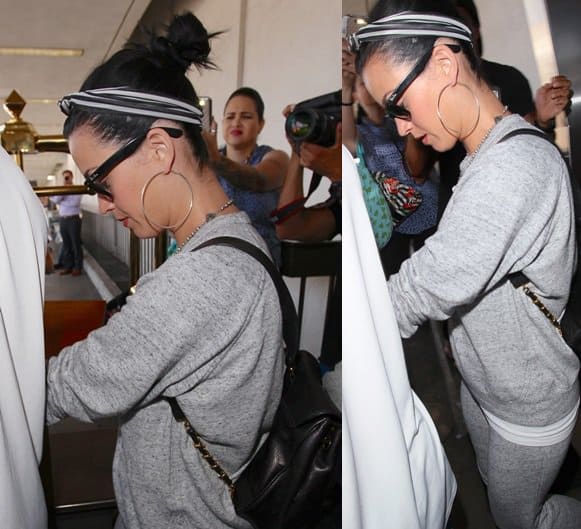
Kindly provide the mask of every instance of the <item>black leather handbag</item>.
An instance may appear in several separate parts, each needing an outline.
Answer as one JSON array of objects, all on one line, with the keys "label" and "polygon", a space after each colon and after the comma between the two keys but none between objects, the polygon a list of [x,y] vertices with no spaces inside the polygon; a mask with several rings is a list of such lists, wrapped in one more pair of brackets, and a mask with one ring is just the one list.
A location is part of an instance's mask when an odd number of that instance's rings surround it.
[{"label": "black leather handbag", "polygon": [[318,361],[309,353],[298,349],[298,319],[291,296],[280,274],[272,262],[260,249],[244,240],[232,237],[219,237],[207,241],[192,251],[216,244],[233,246],[251,255],[264,265],[276,285],[282,307],[284,336],[286,351],[286,370],[282,395],[270,434],[234,484],[208,451],[174,398],[168,398],[175,419],[183,423],[194,444],[211,467],[229,487],[237,514],[251,523],[255,529],[303,529],[340,526],[341,498],[341,415],[322,385]]}]

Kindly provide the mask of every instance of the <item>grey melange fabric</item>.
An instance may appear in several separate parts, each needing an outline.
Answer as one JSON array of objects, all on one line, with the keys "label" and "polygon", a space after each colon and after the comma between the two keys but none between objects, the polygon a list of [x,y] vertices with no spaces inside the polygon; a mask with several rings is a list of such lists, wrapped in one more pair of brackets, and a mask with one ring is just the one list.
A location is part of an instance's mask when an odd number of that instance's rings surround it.
[{"label": "grey melange fabric", "polygon": [[507,282],[499,286],[499,282],[509,273],[523,270],[532,283],[532,288],[554,314],[560,314],[565,305],[575,264],[575,238],[571,200],[567,170],[557,150],[543,139],[527,135],[518,136],[501,143],[496,143],[512,129],[530,126],[520,116],[511,115],[497,124],[473,161],[466,157],[461,166],[462,173],[436,233],[402,267],[398,274],[390,278],[388,285],[402,336],[411,336],[421,323],[429,319],[440,320],[451,318],[451,340],[458,368],[468,388],[481,406],[507,422],[529,426],[543,426],[555,422],[573,409],[579,396],[577,377],[579,361],[548,320],[523,292]]},{"label": "grey melange fabric", "polygon": [[[558,527],[552,523],[581,516],[581,502],[550,502],[532,526],[525,521],[534,519],[546,497],[534,495],[552,484],[568,442],[535,449],[505,442],[483,421],[474,419],[485,409],[512,424],[541,427],[552,424],[573,410],[579,397],[578,376],[579,361],[548,320],[524,293],[507,282],[498,284],[507,274],[523,270],[532,283],[532,289],[554,314],[560,314],[565,305],[575,264],[575,237],[569,179],[565,165],[556,149],[543,139],[527,135],[514,137],[502,143],[497,142],[511,130],[530,126],[520,116],[511,115],[498,123],[475,157],[466,157],[461,166],[461,176],[436,233],[387,281],[402,336],[409,336],[427,319],[442,320],[450,318],[450,338],[457,366],[474,405],[471,409],[463,398],[468,429],[480,463],[486,458],[488,467],[480,469],[483,477],[504,505],[490,503],[500,528],[527,527]],[[537,470],[537,482],[524,473],[507,488],[507,474],[515,471],[513,460],[523,469],[534,463],[537,454],[546,467]],[[537,487],[535,494],[520,493],[526,482]],[[565,512],[554,513],[556,506]],[[521,523],[512,524],[520,515]]]},{"label": "grey melange fabric", "polygon": [[481,409],[463,385],[461,391],[462,410],[474,449],[479,470],[482,477],[487,486],[487,495],[492,515],[499,529],[581,529],[581,502],[565,495],[547,495],[564,460],[570,442],[570,438],[550,446],[522,446],[507,441],[489,426]]},{"label": "grey melange fabric", "polygon": [[94,332],[85,340],[65,349],[50,361],[48,369],[48,422],[52,423],[67,415],[86,421],[119,415],[120,426],[113,471],[116,496],[120,513],[119,525],[128,529],[161,528],[249,528],[248,524],[235,514],[227,488],[196,450],[181,424],[176,423],[166,402],[160,396],[177,396],[183,410],[214,456],[231,476],[235,477],[268,432],[280,397],[284,367],[280,305],[275,288],[265,269],[251,257],[233,248],[218,246],[191,252],[192,248],[213,237],[227,235],[241,237],[266,250],[266,245],[252,227],[245,212],[219,216],[204,226],[179,254],[172,257],[159,268],[139,279],[136,292],[106,326]]}]

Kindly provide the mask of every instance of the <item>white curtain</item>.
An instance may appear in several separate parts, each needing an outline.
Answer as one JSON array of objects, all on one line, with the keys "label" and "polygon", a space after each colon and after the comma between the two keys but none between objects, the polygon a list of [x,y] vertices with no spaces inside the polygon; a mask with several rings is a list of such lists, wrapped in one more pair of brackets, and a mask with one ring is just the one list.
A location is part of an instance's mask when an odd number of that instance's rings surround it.
[{"label": "white curtain", "polygon": [[410,388],[398,329],[354,162],[347,149],[343,146],[343,228],[342,232],[343,276],[343,518],[343,529],[441,529],[445,527],[456,491],[456,483],[432,420],[422,403]]},{"label": "white curtain", "polygon": [[0,527],[8,529],[43,529],[46,525],[46,509],[38,468],[42,453],[45,395],[45,375],[43,321],[43,301],[47,226],[43,209],[26,178],[7,153],[0,147]]}]

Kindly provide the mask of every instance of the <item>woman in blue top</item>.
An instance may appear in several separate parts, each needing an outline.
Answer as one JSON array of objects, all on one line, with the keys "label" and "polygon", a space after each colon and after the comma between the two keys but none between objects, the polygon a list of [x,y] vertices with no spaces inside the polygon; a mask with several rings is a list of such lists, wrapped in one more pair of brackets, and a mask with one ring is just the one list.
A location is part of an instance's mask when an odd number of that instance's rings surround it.
[{"label": "woman in blue top", "polygon": [[220,181],[227,195],[233,200],[237,207],[248,214],[255,228],[265,240],[276,263],[280,265],[280,243],[277,237],[274,224],[269,217],[270,212],[277,208],[279,192],[287,170],[289,159],[286,153],[266,145],[257,145],[257,138],[264,126],[264,103],[258,92],[252,88],[242,87],[233,92],[227,100],[222,123],[225,146],[218,150],[215,143],[210,148],[212,160]]}]

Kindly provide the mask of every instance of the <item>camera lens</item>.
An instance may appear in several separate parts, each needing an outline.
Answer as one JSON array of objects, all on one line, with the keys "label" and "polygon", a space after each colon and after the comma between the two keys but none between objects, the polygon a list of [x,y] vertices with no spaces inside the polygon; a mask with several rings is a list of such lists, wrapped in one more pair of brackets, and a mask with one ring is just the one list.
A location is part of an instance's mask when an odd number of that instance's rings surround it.
[{"label": "camera lens", "polygon": [[285,125],[285,131],[288,138],[295,143],[295,146],[300,143],[305,142],[317,144],[326,147],[333,145],[335,141],[335,130],[337,122],[341,120],[341,105],[334,105],[333,107],[315,108],[310,108],[306,106],[306,102],[302,102],[301,106],[297,105],[292,113],[288,115]]},{"label": "camera lens", "polygon": [[296,140],[304,140],[309,137],[312,132],[313,127],[316,120],[316,115],[315,120],[313,119],[314,113],[308,110],[294,112],[289,116],[286,125],[287,134],[292,138]]}]

